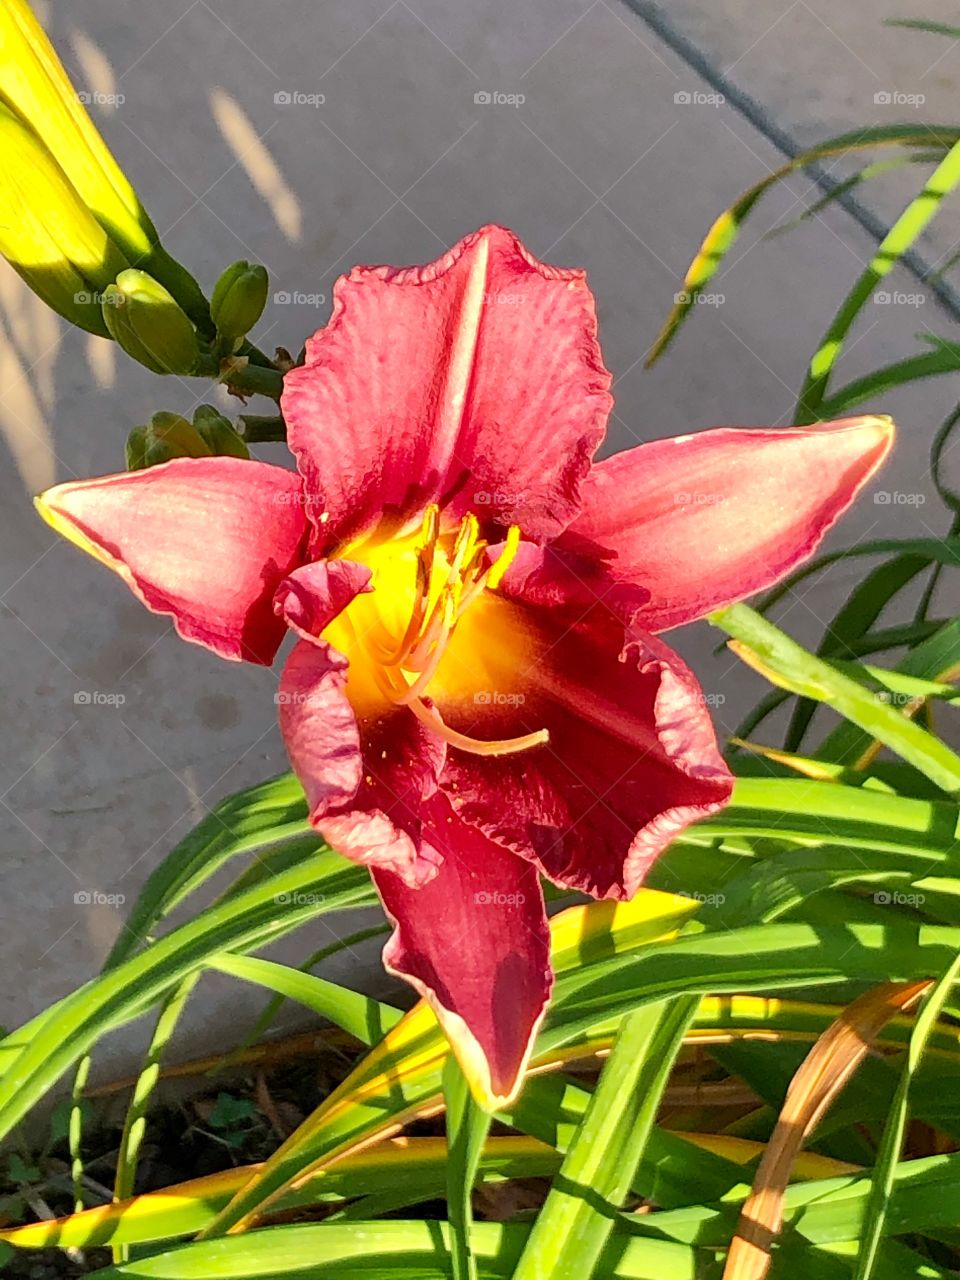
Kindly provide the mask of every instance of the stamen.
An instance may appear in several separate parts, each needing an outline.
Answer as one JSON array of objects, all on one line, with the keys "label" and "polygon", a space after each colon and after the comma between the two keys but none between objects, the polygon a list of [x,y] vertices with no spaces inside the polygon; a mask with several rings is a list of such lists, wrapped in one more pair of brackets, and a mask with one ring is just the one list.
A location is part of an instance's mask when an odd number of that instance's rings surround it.
[{"label": "stamen", "polygon": [[410,685],[402,696],[397,700],[404,704],[408,704],[421,696],[439,667],[447,647],[447,642],[455,624],[456,619],[451,602],[448,600],[447,614],[443,624],[444,629],[431,654],[414,682]]},{"label": "stamen", "polygon": [[550,733],[545,729],[515,738],[487,741],[474,738],[460,733],[449,726],[435,709],[429,708],[418,698],[410,704],[411,709],[421,721],[446,741],[449,745],[469,753],[484,756],[497,756],[517,753],[548,742]]},{"label": "stamen", "polygon": [[[425,511],[416,552],[414,595],[410,617],[398,646],[391,645],[388,634],[367,632],[363,640],[372,653],[375,679],[384,696],[397,705],[406,705],[428,727],[450,745],[465,752],[483,756],[499,756],[520,752],[545,743],[550,739],[546,729],[512,738],[486,741],[461,733],[448,725],[435,707],[428,707],[423,700],[440,667],[460,619],[485,588],[496,589],[516,556],[520,545],[520,529],[511,525],[497,561],[488,564],[488,545],[479,538],[479,524],[475,515],[467,514],[460,523],[444,573],[435,560],[440,541],[440,515],[436,503]],[[435,588],[434,581],[438,571],[443,575]]]},{"label": "stamen", "polygon": [[502,552],[498,558],[489,569],[486,576],[486,585],[492,589],[496,589],[515,558],[519,548],[520,540],[520,530],[518,526],[510,525]]},{"label": "stamen", "polygon": [[439,537],[439,508],[437,504],[430,504],[425,511],[421,529],[421,544],[417,552],[416,582],[414,603],[409,622],[399,645],[388,660],[392,664],[401,665],[410,650],[415,644],[423,626],[430,594],[435,552]]}]

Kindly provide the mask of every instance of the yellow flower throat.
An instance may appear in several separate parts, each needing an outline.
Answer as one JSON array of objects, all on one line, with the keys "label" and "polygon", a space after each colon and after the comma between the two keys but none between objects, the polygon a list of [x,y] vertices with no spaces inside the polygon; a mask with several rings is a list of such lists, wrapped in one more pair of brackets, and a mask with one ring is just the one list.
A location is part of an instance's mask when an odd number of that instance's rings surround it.
[{"label": "yellow flower throat", "polygon": [[428,727],[453,747],[479,755],[502,755],[525,750],[548,741],[547,730],[487,742],[460,732],[447,723],[439,708],[458,708],[472,720],[471,704],[490,702],[516,686],[527,641],[512,604],[493,594],[516,555],[520,541],[520,529],[511,526],[499,557],[491,564],[474,514],[464,516],[455,534],[441,534],[439,507],[429,506],[418,535],[383,543],[367,543],[345,549],[343,557],[365,563],[372,571],[372,592],[360,594],[325,631],[323,636],[350,658],[347,693],[360,715],[375,714],[387,705],[408,707]]}]

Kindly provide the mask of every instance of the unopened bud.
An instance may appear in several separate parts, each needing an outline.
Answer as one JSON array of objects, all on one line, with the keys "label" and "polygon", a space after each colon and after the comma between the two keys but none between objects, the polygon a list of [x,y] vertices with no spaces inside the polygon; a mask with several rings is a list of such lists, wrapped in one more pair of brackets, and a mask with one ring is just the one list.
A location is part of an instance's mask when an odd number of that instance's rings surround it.
[{"label": "unopened bud", "polygon": [[198,407],[194,414],[193,421],[194,427],[213,455],[235,457],[249,459],[250,455],[245,443],[237,433],[229,419],[213,406],[204,404]]},{"label": "unopened bud", "polygon": [[268,273],[262,265],[239,261],[226,269],[216,282],[211,299],[211,315],[220,335],[231,341],[246,335],[258,321],[266,303],[268,288]]},{"label": "unopened bud", "polygon": [[158,412],[153,415],[149,426],[138,426],[131,431],[126,444],[127,470],[138,470],[178,458],[210,457],[213,452],[198,431],[189,421],[177,414],[168,412]]},{"label": "unopened bud", "polygon": [[166,289],[145,272],[131,268],[120,273],[115,284],[104,294],[103,309],[104,320],[111,335],[128,354],[156,373],[189,374],[194,370],[200,354],[195,330],[187,315]]}]

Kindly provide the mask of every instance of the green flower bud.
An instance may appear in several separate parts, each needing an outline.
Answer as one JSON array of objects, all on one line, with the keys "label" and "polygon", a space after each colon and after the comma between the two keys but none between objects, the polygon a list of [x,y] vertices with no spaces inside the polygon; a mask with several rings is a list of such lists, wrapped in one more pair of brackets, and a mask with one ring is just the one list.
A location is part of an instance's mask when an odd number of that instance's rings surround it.
[{"label": "green flower bud", "polygon": [[145,272],[131,268],[120,273],[115,283],[105,294],[102,308],[104,320],[111,335],[128,354],[156,373],[190,374],[194,369],[200,356],[195,329],[187,315],[165,288]]},{"label": "green flower bud", "polygon": [[132,429],[126,441],[125,449],[126,469],[131,472],[142,469],[146,466],[145,455],[147,434],[149,429],[142,424]]},{"label": "green flower bud", "polygon": [[213,406],[204,404],[198,407],[194,414],[193,424],[198,433],[214,455],[235,457],[249,459],[250,455],[246,444],[238,434],[230,421]]},{"label": "green flower bud", "polygon": [[135,427],[129,435],[126,446],[127,470],[138,470],[178,458],[210,457],[213,452],[193,425],[178,414],[167,412],[158,412],[153,415],[149,425]]},{"label": "green flower bud", "polygon": [[242,261],[238,261],[224,271],[216,282],[211,299],[211,314],[219,334],[230,341],[245,336],[259,320],[266,302],[268,287],[268,274],[263,266]]}]

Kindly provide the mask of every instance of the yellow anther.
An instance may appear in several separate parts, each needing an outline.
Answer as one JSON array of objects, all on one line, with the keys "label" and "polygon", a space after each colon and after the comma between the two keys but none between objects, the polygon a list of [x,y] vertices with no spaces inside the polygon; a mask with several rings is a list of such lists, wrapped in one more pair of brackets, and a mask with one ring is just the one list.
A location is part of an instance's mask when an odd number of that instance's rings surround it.
[{"label": "yellow anther", "polygon": [[485,585],[491,589],[496,589],[500,584],[505,574],[516,557],[520,543],[520,528],[513,524],[508,531],[501,554],[488,571],[486,576]]},{"label": "yellow anther", "polygon": [[470,560],[476,547],[479,534],[479,525],[475,516],[471,513],[464,517],[461,523],[454,546],[454,553],[449,572],[449,581],[452,582],[460,576],[466,563]]},{"label": "yellow anther", "polygon": [[[520,529],[512,525],[505,536],[499,557],[490,565],[487,543],[481,539],[478,518],[470,512],[462,518],[455,532],[442,533],[439,507],[432,503],[424,512],[419,535],[403,549],[404,577],[396,584],[400,591],[409,592],[411,569],[414,577],[409,617],[398,642],[388,634],[381,616],[359,636],[349,620],[345,618],[354,647],[365,648],[372,661],[373,677],[382,694],[394,704],[406,706],[426,725],[450,746],[473,754],[495,756],[521,752],[548,742],[546,729],[493,741],[474,738],[449,726],[429,696],[460,620],[487,587],[497,588],[519,551]],[[374,596],[378,588],[389,590],[387,583],[378,582],[375,575]]]}]

